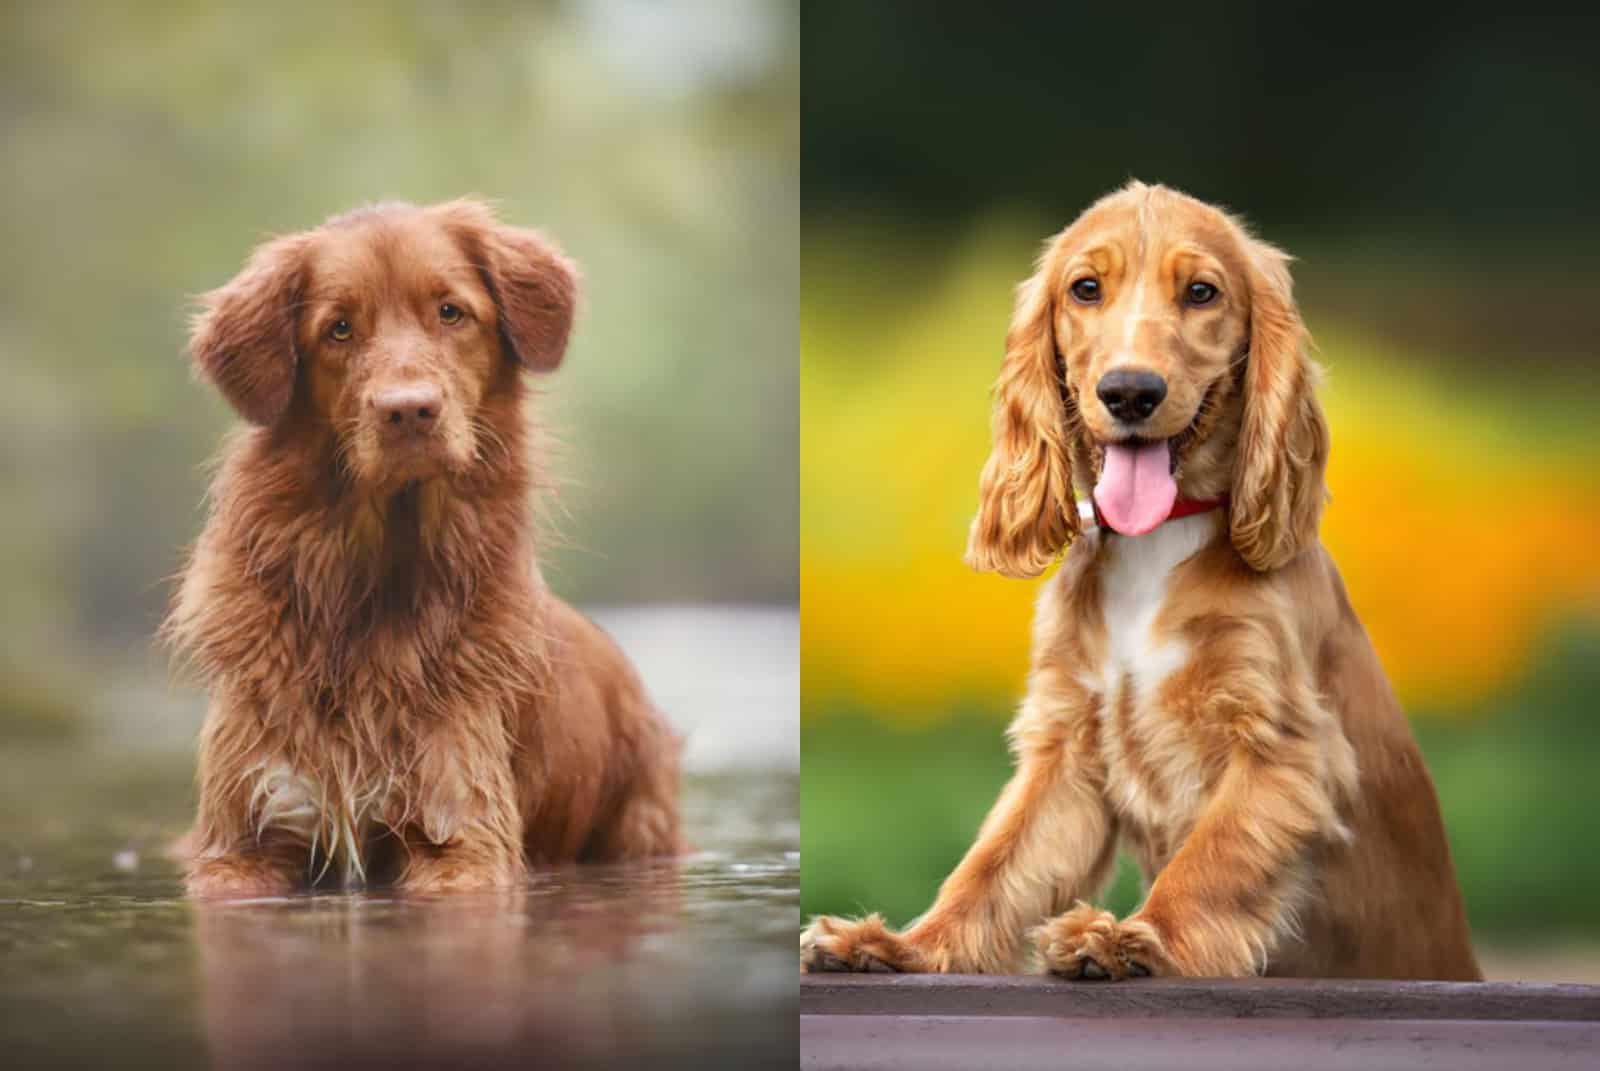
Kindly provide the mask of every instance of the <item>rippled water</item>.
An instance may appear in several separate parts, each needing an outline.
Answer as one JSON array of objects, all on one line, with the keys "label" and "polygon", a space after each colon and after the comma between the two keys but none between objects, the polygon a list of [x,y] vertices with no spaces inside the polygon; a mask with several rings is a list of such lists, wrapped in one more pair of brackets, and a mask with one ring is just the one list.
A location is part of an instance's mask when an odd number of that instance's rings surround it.
[{"label": "rippled water", "polygon": [[651,611],[601,615],[635,659],[673,721],[688,732],[685,822],[695,853],[677,861],[545,870],[511,893],[419,899],[374,892],[197,905],[181,898],[176,871],[160,850],[188,821],[193,761],[181,743],[197,720],[193,699],[108,701],[71,742],[0,747],[0,1067],[103,1065],[173,1067],[206,1062],[223,1067],[601,1065],[620,1063],[760,1066],[795,1062],[798,994],[793,941],[798,926],[797,679],[794,614],[745,611]]}]

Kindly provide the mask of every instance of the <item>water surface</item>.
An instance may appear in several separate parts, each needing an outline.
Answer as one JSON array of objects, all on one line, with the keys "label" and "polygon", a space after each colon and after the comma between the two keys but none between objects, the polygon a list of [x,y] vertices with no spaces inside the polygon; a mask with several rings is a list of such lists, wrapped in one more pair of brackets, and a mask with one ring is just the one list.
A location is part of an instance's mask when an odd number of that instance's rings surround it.
[{"label": "water surface", "polygon": [[798,927],[797,627],[792,611],[652,611],[597,614],[632,654],[659,702],[687,736],[683,815],[694,852],[681,860],[543,870],[512,892],[423,899],[377,891],[197,905],[186,901],[162,847],[186,825],[192,803],[192,734],[198,722],[198,697],[132,681],[104,697],[67,741],[0,744],[0,1066],[220,1066],[558,1066],[641,1062],[652,1066],[793,1064],[797,1050],[797,980],[793,939]]}]

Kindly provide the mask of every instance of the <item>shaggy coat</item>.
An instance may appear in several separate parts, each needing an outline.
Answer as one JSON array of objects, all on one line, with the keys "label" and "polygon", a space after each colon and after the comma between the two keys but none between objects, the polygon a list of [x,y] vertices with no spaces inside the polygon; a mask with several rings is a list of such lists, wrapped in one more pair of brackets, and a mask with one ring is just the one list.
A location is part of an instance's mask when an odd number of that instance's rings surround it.
[{"label": "shaggy coat", "polygon": [[[1074,546],[1039,595],[1027,695],[1010,730],[1017,770],[931,909],[900,933],[879,919],[816,918],[800,939],[805,970],[1011,972],[1031,953],[1037,967],[1067,977],[1298,975],[1454,979],[1480,978],[1433,786],[1404,716],[1318,533],[1329,440],[1285,257],[1221,211],[1161,186],[1134,183],[1100,201],[1047,244],[1034,276],[1021,286],[995,395],[992,454],[983,470],[967,558],[977,569],[1034,577]],[[1147,882],[1144,903],[1125,919],[1090,905],[1111,874],[1119,841],[1138,860]],[[1075,496],[1142,482],[1145,519],[1087,530]],[[1221,500],[1219,508],[1162,522],[1173,488],[1188,500]],[[1125,385],[1161,383],[1136,413]],[[1133,456],[1160,459],[1155,468],[1122,463]]]},{"label": "shaggy coat", "polygon": [[185,568],[166,631],[203,675],[212,698],[200,739],[197,822],[186,840],[189,889],[197,895],[263,894],[318,884],[390,883],[420,891],[509,885],[531,864],[653,856],[678,851],[677,742],[614,642],[545,588],[535,563],[530,496],[538,485],[534,434],[524,419],[525,371],[554,369],[564,352],[577,294],[574,267],[537,233],[500,225],[479,202],[459,201],[427,208],[383,204],[265,244],[233,282],[206,296],[190,340],[195,366],[252,425],[228,440],[210,496],[210,516]]}]

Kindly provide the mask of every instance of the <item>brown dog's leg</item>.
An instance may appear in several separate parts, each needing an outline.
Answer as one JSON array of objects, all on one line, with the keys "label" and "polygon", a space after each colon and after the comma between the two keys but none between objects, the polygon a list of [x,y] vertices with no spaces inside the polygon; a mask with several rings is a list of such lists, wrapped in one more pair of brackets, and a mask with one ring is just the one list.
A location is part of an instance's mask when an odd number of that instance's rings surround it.
[{"label": "brown dog's leg", "polygon": [[230,851],[195,856],[189,864],[185,886],[192,897],[211,899],[280,896],[307,887],[309,856],[307,847],[293,839],[269,835],[260,840]]},{"label": "brown dog's leg", "polygon": [[403,891],[425,893],[507,887],[520,881],[527,870],[522,850],[522,819],[517,810],[509,742],[492,719],[465,713],[439,726],[420,744],[406,810],[387,819],[402,839],[402,869],[395,884]]},{"label": "brown dog's leg", "polygon": [[648,731],[640,734],[638,769],[622,802],[591,837],[581,856],[585,860],[602,861],[651,858],[684,854],[688,849],[681,835],[678,808],[680,742],[647,709]]},{"label": "brown dog's leg", "polygon": [[220,700],[210,713],[201,737],[196,825],[173,850],[182,850],[188,859],[186,886],[191,896],[211,898],[283,895],[310,885],[312,822],[304,812],[309,796],[284,764],[276,764],[273,755],[254,747],[259,737],[249,729],[260,721],[252,710],[231,710]]},{"label": "brown dog's leg", "polygon": [[1319,839],[1340,835],[1337,814],[1323,784],[1309,771],[1269,762],[1242,749],[1221,777],[1212,799],[1176,854],[1157,877],[1141,910],[1124,920],[1082,904],[1037,930],[1035,940],[1047,971],[1069,977],[1117,979],[1148,974],[1230,978],[1261,973],[1278,941],[1293,928],[1294,911],[1302,893],[1307,853]]},{"label": "brown dog's leg", "polygon": [[853,921],[818,916],[800,937],[802,968],[807,971],[899,971],[1003,973],[1015,969],[1024,931],[1064,903],[1097,890],[1109,874],[1114,857],[1114,825],[1102,797],[1103,779],[1094,743],[1093,720],[1081,716],[1086,706],[1074,688],[1070,704],[1057,689],[1040,687],[1031,695],[1012,730],[1019,767],[985,821],[973,846],[942,886],[934,906],[903,934],[889,930],[877,914]]},{"label": "brown dog's leg", "polygon": [[425,894],[460,891],[487,890],[512,886],[522,878],[526,869],[519,852],[509,851],[501,839],[481,829],[466,829],[443,844],[436,844],[421,836],[407,835],[407,860],[396,884],[401,891]]}]

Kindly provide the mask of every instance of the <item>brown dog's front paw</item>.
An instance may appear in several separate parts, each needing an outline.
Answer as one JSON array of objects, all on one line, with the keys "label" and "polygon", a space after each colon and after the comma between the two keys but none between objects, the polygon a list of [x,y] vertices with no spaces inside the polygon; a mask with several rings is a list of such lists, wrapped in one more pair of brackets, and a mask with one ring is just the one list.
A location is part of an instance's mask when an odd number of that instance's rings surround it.
[{"label": "brown dog's front paw", "polygon": [[265,860],[239,856],[224,856],[205,860],[194,865],[187,876],[185,884],[189,895],[197,899],[243,899],[287,895],[299,888],[299,882],[281,866]]},{"label": "brown dog's front paw", "polygon": [[516,884],[520,874],[516,866],[479,861],[456,860],[447,856],[423,860],[415,858],[397,883],[401,891],[411,894],[428,895],[461,892],[474,892],[508,888]]},{"label": "brown dog's front paw", "polygon": [[1033,931],[1033,939],[1046,971],[1057,976],[1077,980],[1119,980],[1173,973],[1158,934],[1149,923],[1136,919],[1120,921],[1110,912],[1080,902],[1076,907]]},{"label": "brown dog's front paw", "polygon": [[820,915],[800,935],[801,971],[808,973],[843,972],[891,973],[928,971],[929,967],[920,951],[885,926],[881,915],[872,914],[858,920],[844,920]]}]

